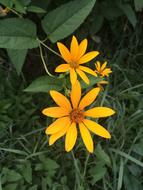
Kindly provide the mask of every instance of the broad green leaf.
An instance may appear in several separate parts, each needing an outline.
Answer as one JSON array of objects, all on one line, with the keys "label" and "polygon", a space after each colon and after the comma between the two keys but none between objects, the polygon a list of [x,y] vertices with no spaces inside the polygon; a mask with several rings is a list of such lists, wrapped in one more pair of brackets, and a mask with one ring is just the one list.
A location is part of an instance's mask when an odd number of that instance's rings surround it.
[{"label": "broad green leaf", "polygon": [[11,0],[0,0],[0,3],[5,6],[10,7],[12,7],[13,3],[13,1]]},{"label": "broad green leaf", "polygon": [[59,168],[59,166],[56,161],[53,160],[49,158],[47,158],[43,155],[41,155],[40,154],[39,159],[42,163],[44,169],[47,170],[54,170],[58,168]]},{"label": "broad green leaf", "polygon": [[48,36],[49,39],[53,42],[55,42],[62,39],[66,37],[75,31],[84,21],[91,11],[94,5],[96,0],[81,0],[80,3],[77,1],[72,1],[59,7],[46,15],[47,16],[43,19],[42,24],[44,30]]},{"label": "broad green leaf", "polygon": [[22,177],[20,174],[13,170],[9,170],[8,168],[3,168],[2,174],[6,176],[6,181],[9,182],[15,182],[21,179]]},{"label": "broad green leaf", "polygon": [[25,7],[24,3],[18,0],[14,0],[15,10],[19,12],[19,13],[26,14]]},{"label": "broad green leaf", "polygon": [[5,186],[3,190],[16,190],[18,185],[17,183],[12,184],[14,183],[10,184],[9,184]]},{"label": "broad green leaf", "polygon": [[60,78],[53,78],[49,76],[43,76],[38,78],[30,84],[24,91],[27,92],[47,92],[51,90],[57,90],[57,91],[62,89],[63,88],[63,84],[64,80],[63,78],[59,79]]},{"label": "broad green leaf", "polygon": [[39,7],[35,6],[31,6],[33,5],[27,7],[27,11],[37,13],[45,13],[47,12],[43,9]]},{"label": "broad green leaf", "polygon": [[26,162],[23,166],[21,170],[21,173],[26,181],[29,183],[33,182],[32,181],[32,171],[31,162],[30,161],[26,161]]},{"label": "broad green leaf", "polygon": [[0,48],[17,49],[23,49],[34,48],[38,46],[38,43],[36,33],[36,27],[34,23],[30,20],[21,18],[10,18],[6,19],[0,20]]},{"label": "broad green leaf", "polygon": [[143,7],[143,0],[134,0],[135,10],[138,11],[142,11]]},{"label": "broad green leaf", "polygon": [[85,89],[89,88],[90,87],[95,85],[102,80],[104,80],[99,78],[100,77],[91,76],[93,75],[88,75],[88,77],[90,81],[89,85],[88,83],[87,85],[83,80],[79,78],[80,83],[82,88]]},{"label": "broad green leaf", "polygon": [[103,163],[98,163],[98,161],[96,166],[91,168],[89,172],[90,173],[92,177],[91,182],[92,185],[95,185],[97,181],[101,180],[104,176],[105,175],[107,170],[105,166],[103,165],[101,164]]},{"label": "broad green leaf", "polygon": [[130,4],[122,4],[118,3],[119,8],[122,10],[127,17],[129,21],[132,25],[134,28],[136,26],[137,22],[137,18],[135,13]]},{"label": "broad green leaf", "polygon": [[95,155],[97,156],[98,160],[102,160],[100,161],[104,163],[108,166],[111,166],[111,162],[110,158],[107,153],[103,150],[100,144],[98,144],[95,151]]},{"label": "broad green leaf", "polygon": [[27,50],[22,49],[24,50],[7,49],[7,51],[12,63],[15,67],[17,71],[18,74],[20,74],[21,70],[25,60],[27,54]]}]

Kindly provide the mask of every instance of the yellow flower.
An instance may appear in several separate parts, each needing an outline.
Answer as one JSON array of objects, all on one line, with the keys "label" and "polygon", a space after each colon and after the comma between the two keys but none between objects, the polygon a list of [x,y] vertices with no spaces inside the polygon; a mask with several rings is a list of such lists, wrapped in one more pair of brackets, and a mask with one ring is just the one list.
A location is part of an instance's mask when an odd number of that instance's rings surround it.
[{"label": "yellow flower", "polygon": [[95,107],[88,110],[85,108],[88,106],[92,103],[93,103],[99,93],[100,89],[98,87],[91,90],[81,99],[81,87],[79,82],[77,81],[72,87],[72,89],[70,95],[70,101],[63,95],[60,93],[54,90],[50,91],[50,94],[53,99],[58,106],[59,107],[55,107],[45,108],[42,112],[43,114],[47,116],[57,118],[57,120],[47,127],[46,131],[45,131],[47,135],[51,135],[49,139],[49,145],[51,145],[61,137],[65,135],[65,150],[68,152],[72,150],[76,142],[77,138],[77,129],[79,129],[81,136],[86,147],[89,152],[93,152],[93,141],[91,137],[90,131],[102,137],[107,138],[111,138],[110,134],[107,130],[97,123],[88,119],[87,117],[98,118],[107,117],[112,115],[116,112],[115,111],[109,108],[105,107]]},{"label": "yellow flower", "polygon": [[92,51],[88,53],[85,54],[87,47],[87,39],[84,39],[79,45],[75,36],[73,36],[72,39],[70,47],[70,51],[68,50],[66,46],[59,42],[57,44],[59,50],[63,59],[66,62],[58,66],[55,70],[55,72],[65,72],[69,71],[70,73],[70,80],[73,85],[76,82],[77,78],[77,74],[83,79],[85,83],[89,84],[89,80],[85,73],[83,72],[86,72],[94,76],[98,76],[97,75],[92,69],[81,65],[83,64],[90,61],[98,55],[100,53],[97,51]]},{"label": "yellow flower", "polygon": [[3,9],[0,5],[0,14],[2,14],[2,16],[6,16],[9,11],[10,11],[8,7],[7,7]]},{"label": "yellow flower", "polygon": [[99,75],[103,77],[107,76],[108,78],[110,72],[111,74],[112,72],[110,68],[106,68],[107,62],[104,62],[101,67],[101,64],[98,60],[97,63],[95,65],[96,69],[95,72],[99,74]]},{"label": "yellow flower", "polygon": [[108,84],[108,81],[101,81],[97,83],[97,86],[101,89],[99,90],[104,90],[104,89],[102,85],[104,85]]}]

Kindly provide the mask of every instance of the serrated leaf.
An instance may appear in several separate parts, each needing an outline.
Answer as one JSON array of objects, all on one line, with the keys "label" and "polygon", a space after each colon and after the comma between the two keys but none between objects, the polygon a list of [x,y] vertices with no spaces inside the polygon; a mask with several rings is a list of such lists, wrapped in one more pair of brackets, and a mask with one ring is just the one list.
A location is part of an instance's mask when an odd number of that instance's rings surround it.
[{"label": "serrated leaf", "polygon": [[47,12],[43,9],[39,7],[35,6],[34,6],[30,5],[32,6],[27,7],[27,11],[37,13],[45,13]]},{"label": "serrated leaf", "polygon": [[55,42],[66,37],[75,31],[84,21],[91,11],[96,1],[97,0],[81,0],[80,3],[77,1],[72,1],[59,7],[46,15],[47,16],[43,19],[42,24],[44,30],[48,36],[49,39],[53,42]]},{"label": "serrated leaf", "polygon": [[6,181],[9,182],[15,182],[21,179],[22,177],[20,174],[13,170],[11,170],[7,168],[3,168],[2,174],[3,173],[6,177]]},{"label": "serrated leaf", "polygon": [[49,76],[43,76],[38,78],[30,84],[24,91],[27,92],[47,92],[51,90],[57,90],[57,91],[62,89],[63,88],[63,84],[64,80],[63,78],[59,79],[60,78],[53,78]]},{"label": "serrated leaf", "polygon": [[29,161],[27,161],[22,168],[21,173],[26,181],[29,183],[33,182],[32,181],[32,171],[31,162]]},{"label": "serrated leaf", "polygon": [[17,49],[24,49],[33,48],[37,47],[39,43],[38,44],[36,33],[36,27],[34,23],[30,20],[29,19],[17,18],[8,18],[6,19],[0,20],[0,48]]},{"label": "serrated leaf", "polygon": [[18,74],[18,76],[21,72],[22,67],[24,63],[27,53],[27,50],[19,50],[11,49],[7,49],[8,55],[10,58],[12,63],[15,67]]}]

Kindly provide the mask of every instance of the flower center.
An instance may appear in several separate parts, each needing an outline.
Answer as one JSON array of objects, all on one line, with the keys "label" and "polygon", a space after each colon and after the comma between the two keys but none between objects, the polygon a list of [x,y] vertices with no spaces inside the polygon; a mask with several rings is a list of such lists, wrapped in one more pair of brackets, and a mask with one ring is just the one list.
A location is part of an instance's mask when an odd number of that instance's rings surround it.
[{"label": "flower center", "polygon": [[78,62],[73,61],[69,63],[71,68],[77,69],[79,66]]},{"label": "flower center", "polygon": [[70,118],[72,122],[78,123],[82,122],[84,118],[84,114],[83,110],[75,109],[73,109],[70,113]]}]

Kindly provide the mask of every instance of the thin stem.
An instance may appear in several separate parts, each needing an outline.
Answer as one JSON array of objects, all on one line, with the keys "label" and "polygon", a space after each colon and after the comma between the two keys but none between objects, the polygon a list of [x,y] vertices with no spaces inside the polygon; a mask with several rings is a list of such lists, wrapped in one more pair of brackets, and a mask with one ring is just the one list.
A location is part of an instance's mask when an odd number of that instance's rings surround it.
[{"label": "thin stem", "polygon": [[83,174],[83,182],[86,174],[86,173],[88,162],[90,155],[90,154],[89,152],[86,158],[84,169]]},{"label": "thin stem", "polygon": [[80,184],[80,172],[76,159],[74,155],[74,152],[72,150],[71,152],[73,159],[75,168],[77,172],[76,171],[76,176],[78,185],[78,189],[81,185]]},{"label": "thin stem", "polygon": [[45,62],[43,54],[41,45],[39,43],[40,55],[41,59],[45,70],[48,75],[52,77],[54,77],[48,70],[48,69]]},{"label": "thin stem", "polygon": [[38,39],[39,43],[43,45],[45,47],[50,51],[56,55],[60,57],[61,57],[61,55],[48,46],[44,43]]},{"label": "thin stem", "polygon": [[11,7],[7,7],[9,10],[21,18],[22,18],[22,15],[21,15],[16,11],[15,10],[10,8]]}]

